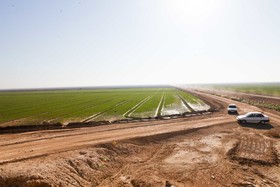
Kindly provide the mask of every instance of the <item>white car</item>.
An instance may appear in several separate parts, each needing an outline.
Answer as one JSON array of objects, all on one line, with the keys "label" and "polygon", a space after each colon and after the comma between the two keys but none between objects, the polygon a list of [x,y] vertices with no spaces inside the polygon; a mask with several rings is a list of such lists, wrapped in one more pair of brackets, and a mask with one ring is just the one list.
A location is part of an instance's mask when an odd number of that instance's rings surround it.
[{"label": "white car", "polygon": [[263,124],[267,122],[269,122],[269,117],[265,115],[260,112],[250,112],[244,115],[241,115],[236,118],[238,122],[243,123],[259,123]]},{"label": "white car", "polygon": [[237,109],[238,110],[236,105],[234,104],[229,104],[227,111],[228,109],[228,113],[237,113]]}]

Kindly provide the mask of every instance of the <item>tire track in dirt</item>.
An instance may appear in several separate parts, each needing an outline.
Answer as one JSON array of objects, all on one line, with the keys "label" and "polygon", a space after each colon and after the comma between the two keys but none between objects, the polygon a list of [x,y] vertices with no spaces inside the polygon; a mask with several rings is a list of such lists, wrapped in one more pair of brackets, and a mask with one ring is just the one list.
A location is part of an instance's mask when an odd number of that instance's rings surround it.
[{"label": "tire track in dirt", "polygon": [[269,110],[264,111],[264,110],[256,106],[255,106],[245,103],[237,101],[222,97],[210,94],[211,93],[206,93],[193,90],[190,90],[191,93],[194,93],[199,95],[203,95],[203,96],[208,98],[211,100],[221,101],[220,102],[220,103],[224,103],[227,108],[227,105],[232,103],[237,105],[242,113],[245,113],[253,111],[262,112],[263,112],[269,116],[271,117],[272,121],[274,121],[278,123],[278,127],[280,124],[280,115],[277,114],[280,112],[272,111],[267,111]]},{"label": "tire track in dirt", "polygon": [[[88,127],[84,127],[72,129],[68,129],[46,130],[34,131],[21,133],[11,134],[4,134],[0,135],[0,147],[1,145],[10,144],[17,144],[21,142],[28,141],[35,141],[39,138],[40,139],[46,139],[45,137],[49,138],[61,136],[60,137],[71,135],[85,134],[92,130],[96,132],[100,132],[111,131],[118,129],[123,129],[148,126],[168,124],[174,124],[186,121],[186,118],[173,118],[175,119],[161,120],[146,121],[138,122],[122,123],[118,123],[107,125],[96,126]],[[214,115],[210,113],[202,116],[193,115],[193,116],[188,117],[188,122],[195,121],[198,119],[203,120],[209,118],[206,116],[210,115]],[[89,129],[85,133],[84,129]],[[10,142],[8,143],[5,142]]]},{"label": "tire track in dirt", "polygon": [[135,127],[135,128],[116,129],[111,131],[97,132],[93,129],[83,129],[84,134],[76,134],[67,136],[47,138],[47,139],[16,144],[1,147],[0,154],[0,163],[3,164],[9,162],[17,162],[18,160],[22,160],[32,158],[35,156],[38,157],[41,155],[45,155],[72,150],[78,149],[78,148],[90,146],[113,141],[117,141],[131,138],[149,136],[157,134],[167,133],[171,132],[184,130],[188,129],[197,128],[222,124],[233,121],[231,119],[227,119],[223,117],[216,117],[218,118],[213,118],[189,122],[188,121],[184,121],[175,124],[171,123],[155,125]]},{"label": "tire track in dirt", "polygon": [[[35,139],[29,136],[29,133],[18,135],[18,141],[13,139],[14,143],[3,145],[1,146],[0,155],[1,164],[12,160],[23,159],[27,159],[33,156],[39,155],[52,154],[60,151],[64,151],[74,149],[85,146],[94,145],[110,141],[121,140],[136,137],[148,136],[152,135],[177,131],[190,128],[196,128],[206,126],[216,125],[236,121],[232,116],[225,116],[208,118],[207,119],[188,121],[184,119],[180,122],[177,121],[173,123],[170,121],[146,122],[150,125],[144,125],[131,128],[131,126],[135,126],[135,124],[129,124],[126,128],[121,125],[114,127],[116,126],[104,127],[86,128],[69,131],[65,131],[62,135],[58,130],[56,135],[48,134],[46,133],[44,138]],[[218,100],[225,103],[231,103],[231,100],[209,95],[207,97]],[[241,107],[250,108],[253,106],[242,103]],[[32,134],[38,134],[41,132],[36,132]],[[148,96],[142,103],[149,98]],[[103,131],[97,130],[99,129],[103,129]],[[1,139],[4,136],[0,136]],[[9,137],[8,135],[4,137]]]},{"label": "tire track in dirt", "polygon": [[[235,120],[232,118],[227,117],[229,116],[223,116],[225,117],[211,118],[206,120],[185,121],[173,123],[169,122],[165,124],[154,125],[151,121],[149,126],[139,126],[134,128],[130,128],[132,127],[121,129],[123,128],[108,131],[108,129],[103,132],[98,131],[98,128],[91,128],[79,129],[80,133],[75,134],[78,131],[74,131],[73,130],[74,134],[70,134],[59,135],[52,137],[47,137],[44,139],[37,140],[31,139],[24,142],[26,143],[20,143],[18,142],[15,144],[7,146],[0,151],[0,159],[2,163],[4,163],[15,158],[19,159],[23,157],[28,158],[37,154],[41,155],[53,153],[59,151],[63,151],[71,149],[75,149],[77,147],[86,146],[99,143],[130,138],[135,137],[144,136],[148,136],[152,134],[158,134],[166,132],[170,132],[187,128],[194,128],[216,124],[221,124],[229,122]],[[129,112],[132,112],[138,106],[143,103],[151,97],[147,97],[130,110]],[[232,102],[228,100],[223,98],[222,98],[214,98],[224,102]],[[208,95],[208,97],[213,97]]]},{"label": "tire track in dirt", "polygon": [[[147,123],[131,124],[127,126],[126,126],[123,124],[118,126],[114,124],[110,126],[112,126],[112,128],[108,128],[101,130],[96,130],[93,132],[97,133],[113,131],[117,129],[119,130],[124,129],[131,129],[141,127],[154,126],[168,124],[176,124],[180,123],[185,122],[185,119],[176,120],[178,119],[175,120],[163,121],[160,123]],[[38,141],[51,139],[58,138],[74,136],[81,135],[85,135],[89,133],[89,131],[85,132],[84,131],[80,132],[75,132],[78,130],[72,131],[74,130],[69,131],[65,131],[67,132],[63,134],[63,132],[60,133],[60,129],[58,133],[62,135],[56,135],[58,134],[52,135],[54,136],[49,135],[49,137],[36,138],[28,140],[24,139],[25,140],[17,140],[14,142],[10,143],[6,143],[0,144],[0,147],[3,147],[17,144],[21,144],[25,143]],[[4,141],[6,140],[2,138],[0,141]],[[51,134],[52,132],[49,133]],[[11,142],[10,140],[9,142]]]},{"label": "tire track in dirt", "polygon": [[[45,182],[57,186],[62,182],[63,186],[112,186],[142,185],[161,186],[167,180],[176,186],[200,186],[204,185],[213,186],[251,186],[262,184],[266,186],[277,186],[280,182],[273,179],[273,173],[279,179],[279,167],[267,168],[259,167],[239,165],[235,162],[227,160],[223,151],[227,145],[221,143],[238,140],[242,136],[261,132],[257,129],[250,129],[239,127],[235,121],[235,116],[227,115],[226,106],[234,101],[203,94],[203,99],[207,98],[210,103],[214,103],[216,112],[209,115],[170,120],[162,120],[137,123],[115,124],[103,126],[66,130],[41,131],[18,134],[0,135],[0,171],[4,181],[18,180],[35,182],[34,176],[42,176],[37,182]],[[193,153],[199,149],[205,152],[195,157],[203,159],[206,154],[214,158],[216,154],[220,156],[216,163],[198,162],[184,164],[183,162],[167,164],[164,160],[165,156],[174,156],[181,151],[185,151],[183,157],[176,158],[176,160],[192,158],[191,144],[194,148]],[[105,150],[101,161],[92,154],[86,153],[91,149],[97,149],[101,147],[98,151]],[[240,102],[240,108],[242,112],[258,108]],[[205,151],[199,142],[213,142],[212,152],[208,152],[209,145]],[[146,148],[139,152],[127,144],[122,144],[123,139],[131,145],[142,145]],[[96,171],[88,162],[109,164],[107,168],[102,165],[98,165]],[[127,176],[130,183],[120,183]],[[108,150],[113,152],[108,162]],[[245,146],[252,148],[256,145],[252,143]],[[97,177],[97,182],[93,184],[92,178]],[[254,179],[247,183],[249,177]],[[276,121],[280,116],[272,118]],[[197,132],[192,135],[186,133]],[[215,141],[222,142],[216,145]],[[264,148],[260,142],[259,147]],[[110,145],[116,148],[110,149]],[[50,167],[58,167],[57,170]],[[200,129],[204,131],[195,132]],[[66,167],[72,169],[67,171]],[[99,175],[103,173],[108,175]],[[267,176],[271,176],[271,180]]]}]

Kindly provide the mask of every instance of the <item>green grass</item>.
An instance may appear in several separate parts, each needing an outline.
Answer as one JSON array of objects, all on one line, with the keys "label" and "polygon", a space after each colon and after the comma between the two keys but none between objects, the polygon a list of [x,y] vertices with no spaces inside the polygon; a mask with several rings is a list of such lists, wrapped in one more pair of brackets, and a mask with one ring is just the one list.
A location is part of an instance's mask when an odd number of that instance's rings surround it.
[{"label": "green grass", "polygon": [[133,114],[133,117],[154,117],[158,106],[160,102],[163,93],[163,89],[160,89],[152,94],[150,99],[144,104],[139,107]]},{"label": "green grass", "polygon": [[189,94],[170,87],[165,88],[138,88],[116,89],[77,90],[45,91],[29,91],[7,92],[0,92],[0,126],[10,125],[41,124],[44,120],[52,123],[59,122],[83,121],[94,115],[101,114],[91,120],[112,120],[125,118],[124,114],[146,98],[150,97],[151,98],[131,112],[131,117],[154,117],[162,96],[165,92],[165,97],[164,106],[171,105],[175,106],[180,102],[176,96],[178,94],[182,95],[188,102],[193,102],[198,99]]},{"label": "green grass", "polygon": [[190,94],[180,90],[177,90],[177,94],[179,94],[181,96],[187,101],[192,104],[196,104],[203,103],[201,100],[194,96]]}]

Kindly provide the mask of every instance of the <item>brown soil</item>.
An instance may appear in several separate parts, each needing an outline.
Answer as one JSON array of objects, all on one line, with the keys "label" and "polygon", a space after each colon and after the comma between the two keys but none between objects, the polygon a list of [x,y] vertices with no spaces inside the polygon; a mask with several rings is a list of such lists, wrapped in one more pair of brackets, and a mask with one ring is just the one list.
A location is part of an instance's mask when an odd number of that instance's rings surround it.
[{"label": "brown soil", "polygon": [[216,112],[205,115],[199,115],[186,118],[108,125],[102,126],[65,129],[44,130],[14,134],[0,134],[0,186],[128,186],[244,186],[280,186],[280,177],[279,156],[280,150],[279,134],[280,117],[278,112],[264,111],[267,115],[271,116],[271,124],[264,125],[256,124],[248,124],[240,125],[235,122],[235,115],[227,115],[226,106],[230,103],[236,103],[240,109],[240,114],[252,110],[265,111],[257,107],[204,93],[192,91],[211,106]]},{"label": "brown soil", "polygon": [[266,108],[268,108],[280,111],[280,97],[274,96],[269,96],[253,94],[248,93],[234,92],[221,90],[209,89],[199,89],[197,90],[213,94],[218,95],[236,100],[242,101],[250,104]]}]

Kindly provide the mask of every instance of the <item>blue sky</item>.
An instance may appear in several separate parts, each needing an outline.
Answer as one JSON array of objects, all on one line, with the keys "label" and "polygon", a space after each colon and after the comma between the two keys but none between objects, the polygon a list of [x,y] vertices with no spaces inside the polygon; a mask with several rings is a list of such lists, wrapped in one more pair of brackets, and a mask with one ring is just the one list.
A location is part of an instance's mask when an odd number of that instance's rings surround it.
[{"label": "blue sky", "polygon": [[0,89],[84,86],[137,85],[150,84],[215,83],[248,82],[280,82],[280,0],[198,0],[194,1],[172,0],[111,0],[89,1],[79,0],[75,1],[63,0],[34,1],[9,0],[11,1],[0,1]]}]

